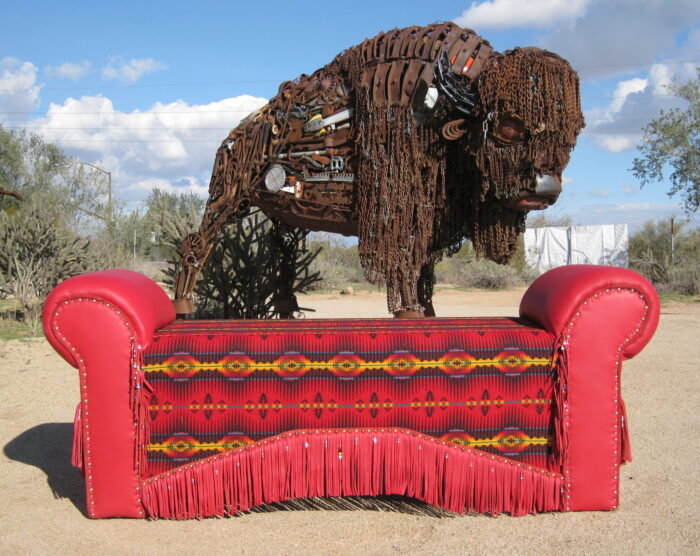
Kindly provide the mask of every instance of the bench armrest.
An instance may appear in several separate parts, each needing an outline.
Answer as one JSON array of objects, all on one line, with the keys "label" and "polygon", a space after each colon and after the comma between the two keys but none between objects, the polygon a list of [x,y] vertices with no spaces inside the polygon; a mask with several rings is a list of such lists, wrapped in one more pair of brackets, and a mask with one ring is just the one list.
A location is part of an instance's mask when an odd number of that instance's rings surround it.
[{"label": "bench armrest", "polygon": [[[520,316],[536,322],[555,336],[560,337],[587,300],[598,293],[621,292],[637,292],[646,306],[646,316],[640,328],[625,346],[623,352],[624,358],[631,358],[644,348],[652,337],[658,324],[660,311],[658,295],[650,282],[637,273],[623,268],[593,265],[571,265],[556,268],[540,276],[525,293],[520,303]],[[635,300],[632,296],[620,295],[613,314],[595,316],[603,328],[612,317],[618,321],[628,319],[636,319]]]},{"label": "bench armrest", "polygon": [[75,426],[76,457],[85,475],[87,507],[89,517],[108,517],[113,516],[142,517],[140,466],[141,456],[139,447],[146,425],[142,412],[146,387],[142,377],[140,353],[152,340],[155,331],[176,318],[172,304],[163,290],[146,276],[128,270],[109,270],[81,275],[67,280],[57,286],[46,300],[43,315],[44,332],[49,342],[67,362],[78,369],[80,384],[80,403]]},{"label": "bench armrest", "polygon": [[139,344],[144,348],[149,344],[155,331],[175,319],[175,315],[172,303],[167,295],[154,281],[139,273],[127,270],[106,270],[81,275],[68,279],[57,286],[48,297],[44,306],[43,317],[44,332],[51,345],[74,367],[78,367],[73,350],[66,343],[68,330],[61,329],[57,320],[60,307],[77,301],[81,302],[77,321],[84,330],[74,329],[70,331],[74,334],[85,333],[95,340],[109,334],[109,330],[100,330],[91,324],[92,305],[100,302],[112,305],[133,329]]},{"label": "bench armrest", "polygon": [[620,376],[622,361],[636,355],[651,339],[658,324],[660,310],[658,296],[650,283],[645,278],[627,269],[589,265],[573,265],[553,269],[537,279],[525,293],[520,306],[520,316],[534,321],[558,338],[558,380],[555,386],[555,427],[559,454],[558,459],[565,477],[565,510],[614,510],[619,504],[619,465],[631,459],[628,428],[621,392]]}]

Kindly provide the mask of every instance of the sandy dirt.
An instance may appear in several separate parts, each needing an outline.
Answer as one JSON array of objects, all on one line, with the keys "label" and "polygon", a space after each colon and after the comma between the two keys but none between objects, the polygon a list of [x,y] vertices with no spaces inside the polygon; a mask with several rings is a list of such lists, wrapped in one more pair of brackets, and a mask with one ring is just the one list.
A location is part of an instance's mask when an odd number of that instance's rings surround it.
[{"label": "sandy dirt", "polygon": [[[623,468],[621,479],[621,507],[618,511],[539,515],[518,518],[474,516],[428,516],[399,511],[344,510],[322,511],[303,510],[254,513],[234,518],[181,522],[128,520],[124,519],[92,520],[86,518],[82,477],[70,465],[73,410],[79,398],[76,371],[63,361],[43,339],[0,341],[0,486],[4,501],[0,506],[0,554],[369,554],[406,553],[417,554],[700,554],[698,526],[699,463],[698,417],[700,342],[700,303],[664,304],[658,333],[642,354],[624,364],[623,391],[628,410],[634,461]],[[435,298],[438,315],[516,315],[522,290],[503,292],[463,292],[443,289]],[[314,317],[378,317],[386,315],[385,296],[378,292],[360,292],[346,297],[334,294],[305,296],[299,304],[317,309]]]}]

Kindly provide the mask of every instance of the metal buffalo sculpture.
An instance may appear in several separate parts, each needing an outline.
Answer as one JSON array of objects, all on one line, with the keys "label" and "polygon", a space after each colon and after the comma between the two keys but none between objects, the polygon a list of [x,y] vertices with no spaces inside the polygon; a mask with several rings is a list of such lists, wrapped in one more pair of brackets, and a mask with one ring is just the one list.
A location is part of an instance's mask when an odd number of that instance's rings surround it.
[{"label": "metal buffalo sculpture", "polygon": [[176,279],[175,306],[179,314],[193,311],[191,296],[197,277],[222,227],[245,215],[251,205],[259,207],[273,219],[281,251],[277,261],[280,277],[277,305],[280,316],[289,316],[296,307],[289,278],[294,262],[284,252],[285,229],[304,228],[358,236],[360,260],[371,283],[386,282],[389,310],[398,316],[433,316],[434,263],[446,252],[452,254],[465,238],[471,240],[478,255],[503,263],[513,254],[528,210],[545,208],[555,202],[561,190],[561,176],[583,124],[577,73],[558,55],[535,48],[518,48],[500,54],[474,32],[449,23],[398,29],[379,35],[345,51],[314,74],[283,83],[276,97],[230,132],[218,150],[209,189],[210,195],[200,230],[182,241],[183,260]]}]

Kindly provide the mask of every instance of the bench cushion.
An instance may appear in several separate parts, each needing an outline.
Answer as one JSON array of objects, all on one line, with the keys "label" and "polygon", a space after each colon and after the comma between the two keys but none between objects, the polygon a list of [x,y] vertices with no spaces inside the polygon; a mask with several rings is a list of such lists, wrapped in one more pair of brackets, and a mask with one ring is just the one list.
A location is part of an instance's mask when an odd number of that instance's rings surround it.
[{"label": "bench cushion", "polygon": [[158,330],[144,354],[144,372],[152,389],[146,477],[293,429],[401,427],[546,469],[552,441],[551,422],[552,389],[555,376],[552,361],[555,339],[550,333],[520,318],[446,318],[413,320],[371,319],[284,321],[177,321]]}]

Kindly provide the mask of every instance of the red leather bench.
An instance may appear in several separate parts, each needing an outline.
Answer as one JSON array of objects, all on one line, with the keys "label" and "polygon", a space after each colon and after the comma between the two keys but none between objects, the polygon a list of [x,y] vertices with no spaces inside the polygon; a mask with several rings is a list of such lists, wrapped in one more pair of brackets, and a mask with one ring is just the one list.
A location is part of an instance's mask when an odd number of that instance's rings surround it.
[{"label": "red leather bench", "polygon": [[518,318],[365,319],[245,321],[176,321],[171,301],[159,286],[141,274],[122,270],[89,273],[63,282],[50,294],[44,309],[44,330],[53,347],[80,372],[81,399],[76,412],[73,461],[85,474],[88,511],[91,517],[154,517],[185,518],[235,514],[260,504],[305,497],[397,494],[417,498],[453,511],[522,514],[561,510],[610,510],[618,506],[619,465],[631,458],[619,378],[622,361],[637,354],[651,338],[658,322],[659,308],[657,293],[643,277],[622,268],[568,265],[543,274],[524,294]]}]

